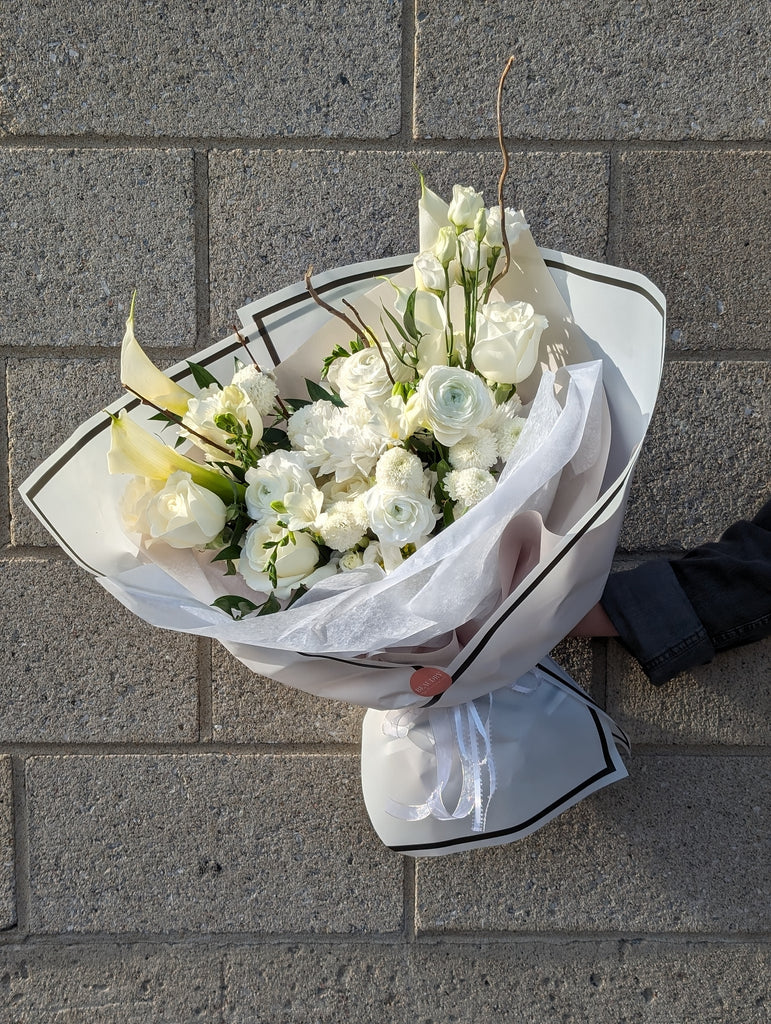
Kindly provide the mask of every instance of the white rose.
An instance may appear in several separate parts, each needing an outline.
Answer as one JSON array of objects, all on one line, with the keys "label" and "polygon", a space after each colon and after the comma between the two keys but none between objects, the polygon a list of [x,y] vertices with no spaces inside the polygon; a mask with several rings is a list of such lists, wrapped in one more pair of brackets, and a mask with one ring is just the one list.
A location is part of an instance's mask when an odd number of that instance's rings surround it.
[{"label": "white rose", "polygon": [[188,401],[187,411],[182,419],[183,426],[189,427],[195,434],[188,434],[190,440],[209,454],[219,459],[223,458],[224,453],[218,448],[211,448],[196,435],[202,435],[227,449],[228,433],[215,425],[215,418],[221,415],[233,415],[244,428],[250,423],[253,431],[251,447],[255,447],[262,437],[263,427],[261,415],[252,403],[244,390],[234,383],[222,388],[213,383]]},{"label": "white rose", "polygon": [[[521,234],[529,228],[529,224],[525,220],[523,211],[517,211],[512,208],[505,208],[506,218],[505,222],[507,238],[510,246],[515,245]],[[500,248],[504,245],[502,240],[500,206],[490,208],[487,213],[487,226],[485,241],[491,248]]]},{"label": "white rose", "polygon": [[532,306],[526,302],[489,302],[478,312],[476,338],[472,353],[473,362],[477,370],[491,383],[506,384],[516,384],[524,380],[532,373],[537,361],[541,334],[549,324],[544,316],[535,313]]},{"label": "white rose", "polygon": [[445,278],[445,268],[435,254],[429,251],[421,253],[416,257],[413,263],[417,287],[422,290],[441,292],[446,291],[447,282]]},{"label": "white rose", "polygon": [[220,534],[226,524],[227,512],[225,504],[216,494],[194,483],[190,474],[183,471],[175,471],[146,507],[146,518],[150,536],[155,539],[160,539],[173,548],[189,548],[207,544]]},{"label": "white rose", "polygon": [[417,393],[425,423],[440,443],[449,446],[454,445],[471,433],[491,415],[494,405],[489,389],[477,375],[457,367],[432,366],[420,382]]},{"label": "white rose", "polygon": [[453,196],[449,206],[447,215],[450,222],[460,229],[469,229],[474,227],[475,220],[479,211],[484,209],[484,203],[483,196],[472,188],[455,184],[453,188]]},{"label": "white rose", "polygon": [[[238,566],[238,571],[252,589],[262,593],[274,592],[277,598],[282,599],[290,596],[291,592],[302,584],[307,586],[336,573],[336,565],[330,564],[317,568],[320,555],[318,548],[310,536],[302,532],[294,532],[291,540],[288,532],[269,520],[253,525],[246,533]],[[265,569],[274,549],[265,545],[271,545],[279,541],[275,563],[277,584],[274,588]]]},{"label": "white rose", "polygon": [[245,497],[247,509],[251,518],[258,521],[266,517],[276,519],[277,513],[272,507],[273,502],[286,505],[287,497],[292,494],[307,494],[316,490],[315,481],[307,468],[307,461],[302,453],[277,450],[261,459],[257,466],[248,470],[245,476],[247,487]]},{"label": "white rose", "polygon": [[369,480],[363,476],[354,476],[344,481],[330,480],[322,484],[320,489],[323,493],[327,503],[332,504],[342,501],[348,501],[353,498],[362,495],[370,486]]},{"label": "white rose", "polygon": [[431,533],[436,523],[436,517],[432,501],[423,494],[408,493],[395,491],[376,485],[362,498],[368,514],[370,526],[383,544],[392,544],[401,547],[410,543],[418,543]]},{"label": "white rose", "polygon": [[378,349],[374,346],[365,348],[350,355],[336,360],[331,364],[328,376],[329,382],[338,392],[347,406],[367,396],[379,400],[384,400],[391,396],[393,384],[389,376],[389,369],[393,377],[398,378],[398,370],[391,364],[399,362],[394,358],[388,360],[388,369]]}]

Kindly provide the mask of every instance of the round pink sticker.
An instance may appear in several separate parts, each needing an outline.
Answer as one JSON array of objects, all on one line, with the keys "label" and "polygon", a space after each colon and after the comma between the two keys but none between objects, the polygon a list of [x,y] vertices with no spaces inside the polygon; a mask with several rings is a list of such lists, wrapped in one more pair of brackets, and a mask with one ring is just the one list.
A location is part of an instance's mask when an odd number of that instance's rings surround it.
[{"label": "round pink sticker", "polygon": [[413,692],[420,696],[435,696],[444,692],[452,685],[452,677],[441,669],[433,667],[424,667],[415,671],[411,676],[410,685]]}]

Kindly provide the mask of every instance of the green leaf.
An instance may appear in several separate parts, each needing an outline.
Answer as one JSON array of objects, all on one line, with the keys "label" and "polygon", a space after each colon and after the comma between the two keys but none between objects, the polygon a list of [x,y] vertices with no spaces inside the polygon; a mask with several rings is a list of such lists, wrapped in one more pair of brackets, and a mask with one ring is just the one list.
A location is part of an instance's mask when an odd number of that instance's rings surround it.
[{"label": "green leaf", "polygon": [[289,608],[301,597],[308,592],[308,587],[300,583],[300,586],[293,591],[290,599],[286,606],[285,610]]},{"label": "green leaf", "polygon": [[420,335],[417,329],[414,317],[415,303],[416,302],[417,288],[410,293],[403,318],[406,331],[413,337],[419,337]]},{"label": "green leaf", "polygon": [[257,610],[259,606],[247,599],[236,595],[225,595],[212,602],[212,606],[216,607],[228,614],[235,620],[239,620],[251,613]]},{"label": "green leaf", "polygon": [[443,523],[445,527],[450,525],[455,521],[454,506],[453,502],[449,499],[443,503],[442,511],[443,515]]},{"label": "green leaf", "polygon": [[274,427],[268,427],[263,431],[262,440],[263,445],[268,447],[272,450],[280,449],[289,450],[291,446],[286,432]]},{"label": "green leaf", "polygon": [[281,610],[281,604],[272,591],[270,595],[258,612],[258,616],[272,614]]},{"label": "green leaf", "polygon": [[212,561],[229,560],[234,560],[240,558],[241,552],[241,547],[237,544],[233,543],[222,549],[212,558]]},{"label": "green leaf", "polygon": [[305,381],[309,396],[312,401],[328,401],[339,407],[345,407],[345,404],[338,394],[329,392],[320,385],[306,378]]},{"label": "green leaf", "polygon": [[191,361],[187,361],[195,382],[199,388],[203,389],[214,384],[218,387],[222,387],[218,380],[203,366]]},{"label": "green leaf", "polygon": [[310,400],[304,399],[285,399],[284,403],[291,412],[296,411],[301,408],[305,407],[312,404]]}]

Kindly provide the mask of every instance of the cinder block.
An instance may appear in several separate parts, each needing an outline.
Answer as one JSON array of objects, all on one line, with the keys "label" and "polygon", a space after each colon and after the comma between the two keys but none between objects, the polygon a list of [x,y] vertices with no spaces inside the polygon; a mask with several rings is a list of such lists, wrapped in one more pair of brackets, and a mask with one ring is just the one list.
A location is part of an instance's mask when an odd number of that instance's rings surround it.
[{"label": "cinder block", "polygon": [[162,1024],[169,1022],[211,1024],[219,1019],[218,1012],[221,1002],[219,961],[208,949],[157,944],[127,944],[122,946],[111,943],[69,945],[31,942],[21,946],[6,947],[2,950],[3,972],[0,982],[2,997],[0,1020],[8,1024],[42,1024],[55,1021],[64,1024]]},{"label": "cinder block", "polygon": [[508,77],[505,100],[505,132],[513,138],[560,139],[763,139],[767,133],[767,105],[764,89],[766,22],[760,7],[748,0],[730,6],[723,0],[709,0],[695,8],[683,0],[641,8],[631,4],[588,6],[577,0],[555,6],[523,0],[500,0],[471,4],[460,1],[420,0],[417,10],[416,134],[433,138],[485,137],[495,133],[495,104],[498,79],[510,54],[517,59]]},{"label": "cinder block", "polygon": [[585,638],[567,638],[562,641],[550,652],[550,656],[562,667],[567,671],[578,684],[590,693],[594,700],[602,704],[604,700],[604,692],[598,692],[601,688],[593,684],[593,653],[591,641]]},{"label": "cinder block", "polygon": [[0,931],[13,926],[16,922],[15,889],[15,853],[13,811],[12,773],[10,756],[1,756],[0,761]]},{"label": "cinder block", "polygon": [[685,549],[716,538],[734,521],[753,517],[769,495],[768,453],[771,448],[771,364],[752,361],[730,361],[712,362],[686,361],[667,363],[658,404],[639,460],[619,544],[625,550]]},{"label": "cinder block", "polygon": [[[193,220],[193,161],[192,152],[106,149],[57,150],[21,149],[0,150],[0,228],[4,241],[0,263],[0,343],[5,346],[120,346],[132,291],[137,290],[137,335],[146,346],[193,348],[196,325]],[[38,38],[45,48],[53,30],[48,6],[35,11],[27,6],[22,27],[39,18],[47,24]],[[116,30],[125,33],[131,22],[123,7],[115,22]],[[25,82],[31,86],[38,82],[32,66],[26,67]],[[146,88],[135,85],[134,94],[150,96]],[[104,56],[105,38],[93,41]],[[9,52],[19,55],[15,44]]]},{"label": "cinder block", "polygon": [[364,710],[338,701],[328,700],[290,688],[265,677],[256,675],[244,667],[225,649],[216,644],[212,648],[213,732],[215,741],[246,743],[359,743]]},{"label": "cinder block", "polygon": [[[414,251],[418,248],[419,178],[412,165],[419,165],[429,186],[449,199],[453,183],[469,184],[484,192],[487,203],[495,206],[501,162],[499,153],[347,152],[241,150],[215,153],[210,156],[210,275],[212,298],[212,328],[216,336],[227,332],[238,307],[302,278],[310,263],[320,272],[340,265]],[[508,204],[523,207],[538,243],[592,258],[603,258],[607,226],[607,157],[602,153],[513,153],[506,194]]]},{"label": "cinder block", "polygon": [[711,663],[680,674],[662,687],[656,687],[651,684],[636,661],[617,643],[609,643],[607,667],[608,710],[618,724],[628,732],[633,743],[762,745],[768,742],[768,724],[771,707],[769,680],[771,676],[771,640],[720,653]]},{"label": "cinder block", "polygon": [[69,438],[76,427],[123,394],[118,360],[10,358],[7,365],[11,531],[14,545],[50,545],[55,541],[28,508],[18,492],[18,487],[35,468]]},{"label": "cinder block", "polygon": [[123,608],[84,572],[68,562],[10,558],[2,562],[2,613],[5,635],[1,672],[4,698],[0,707],[0,741],[5,742],[189,742],[197,740],[197,656],[195,639],[153,629]]},{"label": "cinder block", "polygon": [[761,1024],[765,1019],[765,990],[766,952],[761,944],[604,941],[507,943],[490,940],[466,944],[417,944],[410,947],[335,945],[252,946],[225,953],[223,1024],[279,1024],[291,1020],[330,1024],[387,1021],[391,1024],[466,1024],[477,1019],[514,1024],[554,1021],[587,1022],[594,1024],[649,1024],[653,1021],[682,1024]]},{"label": "cinder block", "polygon": [[760,756],[639,756],[631,761],[629,778],[588,798],[527,839],[509,846],[417,863],[417,917],[421,931],[603,932],[755,933],[768,926],[768,863],[762,847],[769,823],[763,806],[768,784],[768,762]]},{"label": "cinder block", "polygon": [[358,758],[350,755],[326,756],[147,755],[33,758],[28,764],[27,786],[30,821],[31,929],[36,932],[262,932],[367,933],[394,932],[402,923],[403,858],[382,848],[371,830],[361,801]]},{"label": "cinder block", "polygon": [[622,154],[619,171],[618,262],[648,275],[667,296],[667,340],[672,350],[749,349],[771,350],[771,332],[768,315],[768,296],[771,289],[771,223],[768,216],[768,195],[771,190],[771,155],[767,153],[656,151],[635,151]]},{"label": "cinder block", "polygon": [[92,133],[118,135],[246,137],[275,134],[312,136],[385,137],[400,129],[401,6],[370,1],[342,7],[330,0],[269,4],[244,3],[209,6],[181,0],[155,4],[109,0],[98,5],[55,0],[43,8],[10,0],[3,20],[4,114],[0,125],[6,133],[52,135]]}]

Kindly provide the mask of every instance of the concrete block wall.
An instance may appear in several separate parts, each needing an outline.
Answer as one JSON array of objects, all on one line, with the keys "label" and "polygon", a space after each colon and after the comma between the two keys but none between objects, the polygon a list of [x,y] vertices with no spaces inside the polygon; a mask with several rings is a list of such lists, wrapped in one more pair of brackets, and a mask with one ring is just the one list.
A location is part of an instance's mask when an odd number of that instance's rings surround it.
[{"label": "concrete block wall", "polygon": [[22,506],[15,486],[83,420],[117,394],[117,352],[131,290],[138,289],[138,335],[154,357],[168,364],[222,336],[242,304],[317,268],[413,250],[417,243],[415,162],[440,192],[459,180],[494,194],[499,162],[493,129],[497,75],[510,51],[517,53],[505,100],[512,200],[523,207],[541,244],[633,268],[650,276],[669,297],[668,356],[661,399],[641,461],[621,541],[619,564],[678,552],[756,510],[768,495],[770,432],[768,18],[755,0],[546,2],[539,0],[287,0],[6,1],[0,10],[0,444],[3,635],[0,684],[0,1023],[165,1023],[529,1021],[755,1024],[767,1013],[767,819],[769,642],[741,649],[654,691],[620,647],[602,642],[563,643],[560,658],[632,735],[630,779],[589,799],[519,845],[414,863],[380,847],[368,823],[358,787],[359,711],[296,694],[249,675],[218,646],[150,629],[126,613],[68,560]]}]

